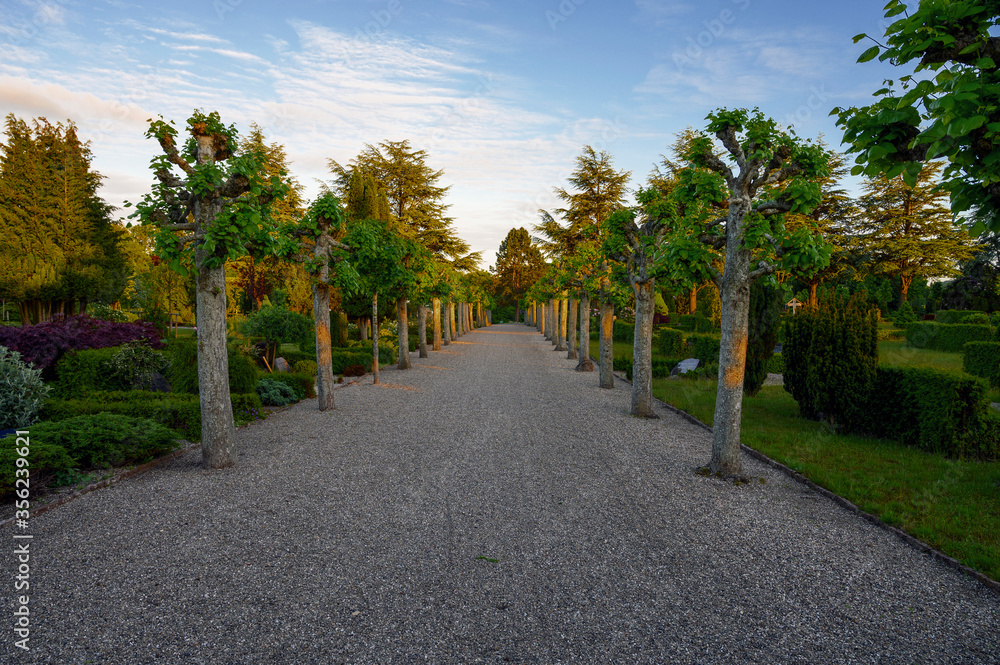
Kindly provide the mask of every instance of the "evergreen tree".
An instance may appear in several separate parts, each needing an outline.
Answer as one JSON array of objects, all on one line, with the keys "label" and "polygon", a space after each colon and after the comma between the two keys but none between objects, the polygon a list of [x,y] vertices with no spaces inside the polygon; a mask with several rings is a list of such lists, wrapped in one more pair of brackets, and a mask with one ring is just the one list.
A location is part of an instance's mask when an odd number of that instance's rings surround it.
[{"label": "evergreen tree", "polygon": [[491,269],[495,276],[494,291],[501,305],[513,305],[515,309],[515,322],[519,320],[521,302],[527,290],[541,275],[545,268],[544,260],[538,248],[532,245],[531,237],[525,228],[510,229],[498,249],[495,268]]},{"label": "evergreen tree", "polygon": [[749,334],[747,346],[747,355],[744,382],[744,393],[751,396],[757,394],[767,377],[767,366],[778,340],[781,321],[782,302],[780,290],[773,285],[759,279],[751,286],[749,312]]},{"label": "evergreen tree", "polygon": [[900,304],[906,299],[910,287],[916,277],[939,277],[959,274],[957,262],[971,259],[977,246],[966,230],[953,224],[951,210],[945,205],[948,195],[938,187],[937,176],[943,166],[936,163],[928,163],[923,166],[913,186],[907,185],[901,175],[890,179],[883,175],[864,180],[865,194],[859,199],[863,215],[860,221],[856,240],[858,250],[870,272],[898,278],[901,282]]}]

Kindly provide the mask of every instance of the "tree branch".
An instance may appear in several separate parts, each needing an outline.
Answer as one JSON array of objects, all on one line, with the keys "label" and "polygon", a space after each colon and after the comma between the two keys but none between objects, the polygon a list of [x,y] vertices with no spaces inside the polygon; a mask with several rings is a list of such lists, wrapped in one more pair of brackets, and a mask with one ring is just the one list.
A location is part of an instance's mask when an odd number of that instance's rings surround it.
[{"label": "tree branch", "polygon": [[792,206],[790,202],[779,198],[778,200],[762,202],[752,210],[761,215],[766,216],[783,213],[790,211]]},{"label": "tree branch", "polygon": [[749,274],[749,280],[752,281],[762,276],[773,274],[776,269],[774,265],[766,261],[761,260],[758,265],[758,268]]},{"label": "tree branch", "polygon": [[189,175],[193,173],[194,169],[184,158],[180,156],[172,137],[168,134],[163,134],[158,138],[158,142],[171,163],[176,165]]},{"label": "tree branch", "polygon": [[742,171],[746,166],[746,157],[744,152],[738,141],[736,133],[736,127],[729,125],[716,133],[717,137],[734,158]]}]

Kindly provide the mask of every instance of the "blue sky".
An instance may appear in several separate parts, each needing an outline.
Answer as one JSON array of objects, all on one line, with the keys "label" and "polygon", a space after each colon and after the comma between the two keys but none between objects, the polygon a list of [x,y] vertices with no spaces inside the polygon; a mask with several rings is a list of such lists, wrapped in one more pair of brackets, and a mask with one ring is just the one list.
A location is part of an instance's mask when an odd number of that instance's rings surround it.
[{"label": "blue sky", "polygon": [[257,121],[268,139],[285,145],[293,172],[312,198],[328,175],[327,158],[346,163],[369,143],[407,139],[429,153],[429,165],[443,170],[456,229],[489,264],[508,229],[537,222],[537,209],[559,207],[552,188],[564,185],[584,144],[608,151],[639,186],[682,128],[704,126],[704,116],[715,107],[756,107],[808,138],[822,134],[836,147],[841,136],[828,114],[832,107],[866,104],[884,79],[902,74],[883,63],[855,64],[865,45],[852,43],[853,34],[883,34],[882,2],[597,0],[329,0],[270,2],[259,0],[179,0],[151,3],[122,0],[5,0],[0,7],[0,111],[27,118],[72,119],[92,145],[96,168],[107,177],[101,194],[113,205],[140,198],[151,182],[147,164],[156,153],[156,143],[143,138],[147,119],[159,114],[182,125],[193,108],[219,111],[224,121],[244,128]]}]

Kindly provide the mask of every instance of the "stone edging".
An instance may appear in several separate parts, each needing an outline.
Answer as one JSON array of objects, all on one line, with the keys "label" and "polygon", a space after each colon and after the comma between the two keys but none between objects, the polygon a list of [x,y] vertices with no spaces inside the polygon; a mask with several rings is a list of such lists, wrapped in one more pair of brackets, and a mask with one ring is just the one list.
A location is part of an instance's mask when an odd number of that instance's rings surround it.
[{"label": "stone edging", "polygon": [[[982,573],[967,566],[896,527],[889,525],[874,515],[864,511],[848,500],[822,487],[798,472],[741,443],[741,449],[748,455],[781,472],[876,526],[894,535],[908,545],[953,569],[977,580],[995,592],[1000,593],[1000,583]],[[654,397],[653,399],[666,409],[709,432],[713,432],[712,428],[692,415]],[[632,385],[624,376],[613,374],[616,378],[627,384]]]}]

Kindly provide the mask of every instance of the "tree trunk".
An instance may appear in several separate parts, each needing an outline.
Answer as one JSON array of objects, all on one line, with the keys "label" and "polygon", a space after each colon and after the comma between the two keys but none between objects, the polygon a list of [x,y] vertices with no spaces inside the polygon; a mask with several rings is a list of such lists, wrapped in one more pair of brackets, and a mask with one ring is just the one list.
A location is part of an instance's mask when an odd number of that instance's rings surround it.
[{"label": "tree trunk", "polygon": [[555,351],[567,351],[566,339],[567,333],[567,298],[561,298],[556,301],[556,306],[558,309],[558,317],[557,342]]},{"label": "tree trunk", "polygon": [[579,308],[579,339],[578,364],[575,371],[584,371],[591,372],[595,369],[590,356],[590,293],[584,292],[581,297]]},{"label": "tree trunk", "polygon": [[407,300],[405,297],[397,298],[398,346],[398,360],[397,369],[403,370],[411,368],[408,335],[408,317]]},{"label": "tree trunk", "polygon": [[317,385],[318,407],[321,412],[335,408],[333,390],[334,384],[332,366],[331,333],[330,328],[330,299],[329,286],[323,282],[313,285],[314,310],[317,362]]},{"label": "tree trunk", "polygon": [[452,332],[453,341],[457,339],[460,335],[460,331],[456,327],[457,320],[456,319],[456,303],[450,301],[449,306],[449,325]]},{"label": "tree trunk", "polygon": [[514,322],[515,324],[520,322],[520,302],[516,300],[515,309],[515,318]]},{"label": "tree trunk", "polygon": [[440,351],[442,346],[442,330],[441,307],[441,300],[438,298],[432,298],[433,318],[433,339],[432,350]]},{"label": "tree trunk", "polygon": [[427,317],[427,306],[421,301],[418,305],[417,309],[418,319],[418,336],[419,358],[428,358],[427,337],[426,331]]},{"label": "tree trunk", "polygon": [[818,306],[818,297],[817,293],[819,281],[814,281],[809,284],[809,295],[808,302],[809,308],[815,310]]},{"label": "tree trunk", "polygon": [[567,344],[568,350],[567,359],[578,359],[577,342],[577,322],[579,302],[576,298],[569,299],[569,310],[567,320]]},{"label": "tree trunk", "polygon": [[600,317],[599,384],[601,388],[610,389],[614,388],[613,361],[613,335],[614,305],[602,294],[600,313]]},{"label": "tree trunk", "polygon": [[712,473],[726,477],[739,476],[741,472],[740,432],[744,376],[748,335],[750,254],[745,250],[739,249],[742,238],[734,231],[728,240],[726,260],[721,289],[722,308],[721,335],[717,397],[714,418],[712,455],[709,468]]},{"label": "tree trunk", "polygon": [[689,314],[695,314],[697,309],[697,294],[698,288],[695,286],[690,289],[689,295]]},{"label": "tree trunk", "polygon": [[209,256],[200,246],[195,249],[195,262],[197,266],[196,314],[198,345],[198,370],[201,417],[203,465],[215,469],[232,466],[236,460],[234,421],[229,390],[228,361],[226,342],[226,289],[224,264],[214,268],[203,267]]},{"label": "tree trunk", "polygon": [[378,294],[375,292],[372,299],[372,330],[373,352],[372,370],[373,378],[373,384],[379,384],[379,339],[378,306]]},{"label": "tree trunk", "polygon": [[899,304],[901,307],[908,299],[908,291],[911,286],[914,279],[913,276],[902,275],[900,276],[901,284],[901,290]]},{"label": "tree trunk", "polygon": [[450,314],[449,316],[450,306],[449,302],[443,302],[442,304],[443,312],[442,310],[443,318],[442,323],[443,345],[450,345],[451,341]]},{"label": "tree trunk", "polygon": [[361,341],[367,341],[368,337],[368,333],[367,322],[366,317],[359,317],[358,320],[359,336]]},{"label": "tree trunk", "polygon": [[644,282],[634,282],[633,287],[636,299],[634,337],[631,415],[646,418],[658,418],[652,408],[652,329],[655,306],[655,278]]}]

